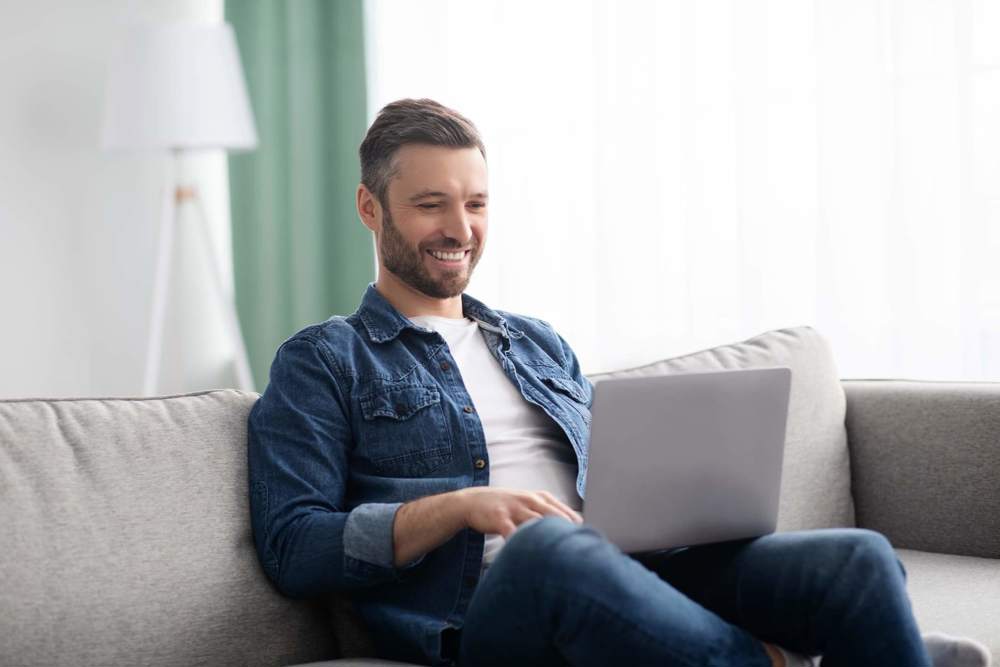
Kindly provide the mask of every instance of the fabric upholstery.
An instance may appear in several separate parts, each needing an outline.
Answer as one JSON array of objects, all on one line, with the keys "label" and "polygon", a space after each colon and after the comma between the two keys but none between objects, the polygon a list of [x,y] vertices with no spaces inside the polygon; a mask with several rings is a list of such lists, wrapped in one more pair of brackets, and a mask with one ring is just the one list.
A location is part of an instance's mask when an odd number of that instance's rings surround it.
[{"label": "fabric upholstery", "polygon": [[0,525],[4,526],[0,564],[0,664],[35,665],[85,664],[94,665],[276,665],[332,658],[338,654],[325,605],[285,599],[273,589],[260,568],[251,541],[246,470],[246,416],[257,394],[225,390],[154,399],[0,400]]},{"label": "fabric upholstery", "polygon": [[347,658],[342,659],[309,663],[295,666],[296,667],[401,667],[412,664],[376,658]]},{"label": "fabric upholstery", "polygon": [[[0,559],[0,664],[302,665],[355,667],[402,664],[375,659],[337,659],[336,627],[346,656],[370,652],[370,641],[344,598],[317,601],[288,600],[273,589],[257,562],[251,539],[247,501],[246,416],[258,394],[220,390],[151,399],[0,400],[0,521],[5,528]],[[746,341],[618,372],[590,376],[595,383],[606,377],[778,365],[790,366],[793,373],[779,527],[785,530],[855,524],[848,470],[853,472],[859,525],[884,532],[898,548],[921,629],[971,636],[987,644],[1000,660],[1000,532],[997,528],[999,384],[846,381],[851,462],[844,430],[845,402],[827,343],[809,326],[764,333]],[[987,556],[982,558],[919,551],[915,548]]]},{"label": "fabric upholstery", "polygon": [[971,637],[981,642],[991,650],[994,663],[1000,662],[1000,560],[993,558],[977,558],[906,549],[896,549],[907,573],[907,586],[913,605],[914,614],[922,632],[936,631],[954,635]]},{"label": "fabric upholstery", "polygon": [[854,526],[854,515],[846,434],[844,425],[845,399],[830,347],[826,340],[812,327],[803,326],[766,332],[746,340],[660,361],[635,368],[587,376],[595,383],[608,378],[641,377],[691,371],[786,366],[792,370],[791,387],[779,506],[778,531],[818,528]]},{"label": "fabric upholstery", "polygon": [[988,558],[1000,558],[1000,383],[859,380],[843,382],[848,396],[847,425],[850,444],[857,525],[883,532],[896,547]]}]

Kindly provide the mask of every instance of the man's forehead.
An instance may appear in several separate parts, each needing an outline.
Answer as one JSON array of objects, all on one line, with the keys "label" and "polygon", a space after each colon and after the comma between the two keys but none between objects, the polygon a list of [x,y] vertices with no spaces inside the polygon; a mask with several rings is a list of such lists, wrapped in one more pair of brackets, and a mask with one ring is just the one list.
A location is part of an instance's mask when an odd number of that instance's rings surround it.
[{"label": "man's forehead", "polygon": [[421,145],[406,145],[397,152],[391,187],[396,197],[411,201],[432,197],[462,196],[488,198],[486,162],[476,147],[462,148]]}]

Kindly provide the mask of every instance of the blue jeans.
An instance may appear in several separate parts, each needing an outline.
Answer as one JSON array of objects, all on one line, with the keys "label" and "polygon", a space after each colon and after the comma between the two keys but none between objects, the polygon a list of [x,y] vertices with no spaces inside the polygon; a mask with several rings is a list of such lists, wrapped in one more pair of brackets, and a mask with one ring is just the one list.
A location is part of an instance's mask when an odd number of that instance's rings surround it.
[{"label": "blue jeans", "polygon": [[788,532],[693,547],[679,551],[627,556],[590,525],[575,525],[562,517],[548,516],[522,524],[507,542],[475,590],[459,640],[458,664],[463,667],[474,665],[622,665],[771,667],[761,640],[807,655],[823,654],[823,667],[931,667],[931,659],[924,648],[905,588],[906,571],[883,534],[860,528],[836,528]]}]

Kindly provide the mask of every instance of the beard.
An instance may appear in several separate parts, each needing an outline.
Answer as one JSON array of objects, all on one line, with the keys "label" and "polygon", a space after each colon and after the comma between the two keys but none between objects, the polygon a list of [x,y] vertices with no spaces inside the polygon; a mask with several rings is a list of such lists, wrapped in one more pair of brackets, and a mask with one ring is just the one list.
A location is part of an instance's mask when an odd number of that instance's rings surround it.
[{"label": "beard", "polygon": [[382,232],[379,244],[379,250],[384,268],[392,273],[409,286],[430,297],[441,299],[458,296],[465,290],[471,278],[472,272],[479,259],[479,247],[474,240],[469,252],[468,270],[460,269],[442,271],[436,279],[427,268],[424,257],[426,253],[418,248],[411,248],[400,233],[386,206],[383,210],[383,221]]}]

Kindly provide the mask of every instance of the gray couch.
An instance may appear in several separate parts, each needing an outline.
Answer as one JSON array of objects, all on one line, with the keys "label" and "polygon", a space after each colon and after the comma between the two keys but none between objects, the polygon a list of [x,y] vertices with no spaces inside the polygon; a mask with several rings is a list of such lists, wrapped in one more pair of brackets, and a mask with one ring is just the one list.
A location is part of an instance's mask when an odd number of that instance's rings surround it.
[{"label": "gray couch", "polygon": [[[338,596],[294,601],[277,593],[255,559],[247,508],[246,417],[258,394],[225,389],[156,398],[23,399],[0,402],[0,665],[285,665],[329,660],[334,665],[385,664],[377,660],[335,658],[370,655],[374,651],[348,601]],[[881,531],[893,542],[907,570],[909,589],[921,628],[975,637],[1000,654],[1000,384],[838,379],[827,342],[808,326],[765,333],[746,341],[619,372],[592,376],[595,383],[612,376],[643,375],[699,369],[784,365],[794,370],[780,502],[779,531],[854,525]]]}]

